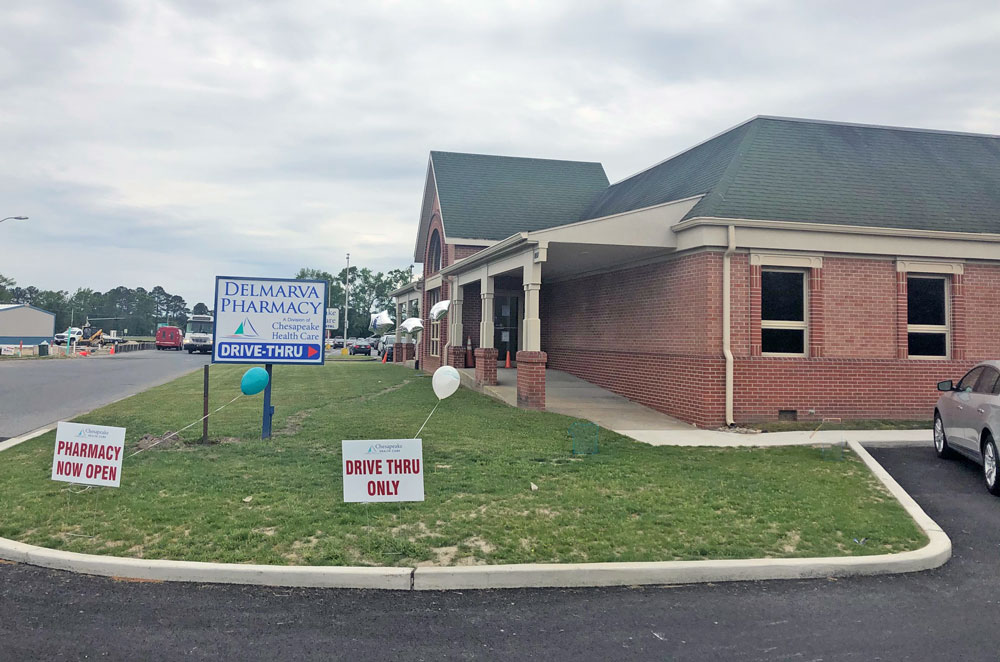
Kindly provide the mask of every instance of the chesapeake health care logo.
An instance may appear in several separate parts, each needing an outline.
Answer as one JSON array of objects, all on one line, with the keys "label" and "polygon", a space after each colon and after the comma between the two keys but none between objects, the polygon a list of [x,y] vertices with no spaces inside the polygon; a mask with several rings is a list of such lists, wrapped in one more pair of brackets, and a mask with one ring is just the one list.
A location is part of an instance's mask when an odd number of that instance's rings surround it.
[{"label": "chesapeake health care logo", "polygon": [[105,429],[86,427],[81,427],[75,436],[82,438],[104,440],[108,439],[109,435],[109,431]]},{"label": "chesapeake health care logo", "polygon": [[227,336],[227,338],[238,339],[255,339],[260,337],[249,318],[247,317],[238,326],[232,334]]},{"label": "chesapeake health care logo", "polygon": [[343,474],[343,487],[344,501],[356,503],[406,501],[424,501],[424,486],[422,444],[421,439],[387,440],[342,440]]},{"label": "chesapeake health care logo", "polygon": [[366,454],[370,455],[377,454],[401,454],[403,451],[403,445],[400,443],[389,443],[377,442],[370,445]]}]

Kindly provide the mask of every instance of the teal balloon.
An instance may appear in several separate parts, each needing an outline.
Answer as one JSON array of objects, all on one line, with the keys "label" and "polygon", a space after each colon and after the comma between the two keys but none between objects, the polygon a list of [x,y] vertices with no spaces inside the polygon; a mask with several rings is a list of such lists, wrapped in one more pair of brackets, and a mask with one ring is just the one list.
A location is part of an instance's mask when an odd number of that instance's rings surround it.
[{"label": "teal balloon", "polygon": [[268,384],[269,380],[269,376],[266,370],[260,367],[253,367],[244,374],[241,381],[241,390],[244,395],[254,395],[264,390]]}]

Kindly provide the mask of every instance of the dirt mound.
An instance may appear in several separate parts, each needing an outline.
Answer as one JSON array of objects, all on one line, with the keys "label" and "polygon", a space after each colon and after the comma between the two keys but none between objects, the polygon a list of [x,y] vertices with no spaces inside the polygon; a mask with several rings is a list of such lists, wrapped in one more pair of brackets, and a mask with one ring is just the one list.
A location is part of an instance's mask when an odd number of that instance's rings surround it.
[{"label": "dirt mound", "polygon": [[137,450],[147,450],[151,448],[164,449],[176,446],[182,443],[180,439],[174,432],[169,431],[161,436],[156,436],[149,434],[143,435],[137,443]]}]

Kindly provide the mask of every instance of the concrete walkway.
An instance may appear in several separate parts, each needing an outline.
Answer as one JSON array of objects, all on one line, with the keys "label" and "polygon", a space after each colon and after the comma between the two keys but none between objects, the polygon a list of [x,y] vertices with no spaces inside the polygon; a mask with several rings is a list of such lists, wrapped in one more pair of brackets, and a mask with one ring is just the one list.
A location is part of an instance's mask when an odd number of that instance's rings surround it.
[{"label": "concrete walkway", "polygon": [[[546,374],[546,411],[592,421],[603,427],[619,432],[624,429],[648,431],[656,433],[681,430],[690,431],[697,430],[694,426],[653,410],[591,383],[559,370],[547,369]],[[499,368],[498,373],[498,384],[478,389],[475,385],[474,369],[461,369],[463,384],[516,407],[516,388],[517,370]]]},{"label": "concrete walkway", "polygon": [[[826,430],[747,434],[699,428],[639,404],[596,385],[559,370],[547,369],[546,374],[546,410],[590,421],[620,434],[651,445],[703,446],[714,447],[760,447],[823,444],[846,444],[851,441],[870,445],[920,445],[932,443],[932,430],[866,430],[846,431]],[[516,369],[502,369],[498,370],[498,382],[496,386],[476,387],[474,369],[459,369],[464,385],[516,407]]]}]

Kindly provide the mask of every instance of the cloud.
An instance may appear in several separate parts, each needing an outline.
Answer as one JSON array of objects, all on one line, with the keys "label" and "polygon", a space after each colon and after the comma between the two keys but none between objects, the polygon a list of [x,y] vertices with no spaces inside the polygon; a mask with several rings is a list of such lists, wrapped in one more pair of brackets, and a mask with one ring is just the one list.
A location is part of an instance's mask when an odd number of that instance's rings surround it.
[{"label": "cloud", "polygon": [[1000,7],[993,3],[710,1],[696,3],[626,2],[402,2],[330,3],[315,1],[31,2],[5,2],[0,19],[6,38],[0,46],[0,79],[5,99],[0,118],[0,187],[6,215],[27,214],[31,222],[0,225],[0,272],[26,284],[58,289],[161,285],[193,302],[210,299],[215,274],[290,276],[302,265],[338,271],[348,251],[354,263],[385,270],[410,263],[428,151],[438,149],[602,161],[611,179],[618,180],[758,113],[1000,133],[1000,99],[992,64],[1000,60]]}]

